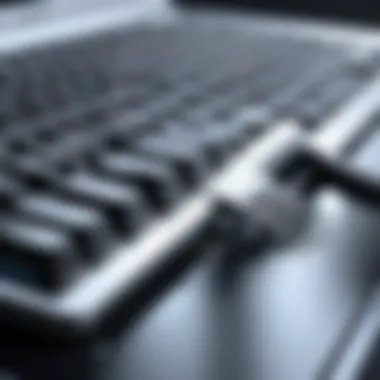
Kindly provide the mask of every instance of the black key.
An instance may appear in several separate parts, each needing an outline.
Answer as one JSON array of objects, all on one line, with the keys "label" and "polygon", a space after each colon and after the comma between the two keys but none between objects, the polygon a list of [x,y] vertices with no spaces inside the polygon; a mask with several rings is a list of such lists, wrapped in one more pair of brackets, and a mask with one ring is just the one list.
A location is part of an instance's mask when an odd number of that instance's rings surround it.
[{"label": "black key", "polygon": [[206,168],[214,169],[221,161],[222,154],[210,138],[210,134],[208,132],[208,126],[200,125],[188,125],[184,124],[181,131],[175,132],[173,134],[172,139],[176,140],[176,133],[181,134],[178,139],[186,142],[188,146],[192,151],[197,153],[201,162],[203,161]]},{"label": "black key", "polygon": [[109,245],[111,238],[110,230],[107,222],[99,210],[93,207],[69,200],[50,194],[35,195],[22,197],[18,202],[17,209],[24,215],[36,219],[41,220],[50,225],[58,226],[68,232],[77,246],[79,254],[87,261],[92,261],[98,259]]},{"label": "black key", "polygon": [[77,271],[77,259],[74,245],[67,234],[65,234],[63,230],[45,225],[26,221],[19,217],[4,217],[1,222],[0,248],[0,278],[4,277],[16,282],[20,280],[32,284],[33,286],[47,290],[56,290],[60,289],[69,283]]},{"label": "black key", "polygon": [[130,235],[136,231],[140,226],[146,215],[147,208],[137,191],[132,187],[107,178],[85,173],[77,173],[65,181],[62,191],[71,198],[94,206],[104,211],[116,233],[123,235]]},{"label": "black key", "polygon": [[161,210],[172,205],[179,196],[179,189],[175,175],[169,165],[146,157],[124,153],[117,154],[105,154],[100,159],[100,166],[106,173],[121,180],[126,180],[134,184],[141,189],[151,206],[157,209]]},{"label": "black key", "polygon": [[140,219],[145,213],[145,206],[137,193],[133,188],[111,180],[93,175],[83,173],[77,170],[64,172],[63,168],[59,168],[63,174],[59,176],[57,170],[49,166],[48,162],[46,166],[39,160],[36,161],[24,162],[22,166],[17,168],[21,180],[30,188],[37,192],[55,191],[63,197],[73,200],[77,200],[96,207],[100,207],[109,220],[112,227],[117,233],[130,235],[140,224]]},{"label": "black key", "polygon": [[217,123],[207,126],[204,131],[204,138],[205,150],[208,154],[214,164],[218,164],[222,162],[226,159],[241,145],[242,141],[240,134],[230,126],[221,124],[215,124]]},{"label": "black key", "polygon": [[137,149],[142,154],[170,164],[175,168],[184,185],[188,188],[190,188],[198,184],[204,177],[206,173],[206,167],[203,156],[190,144],[185,141],[173,138],[169,139],[164,137],[145,138],[137,144]]},{"label": "black key", "polygon": [[177,144],[185,150],[194,154],[197,158],[199,165],[203,165],[207,169],[213,168],[219,164],[223,158],[227,156],[227,151],[231,152],[240,146],[243,142],[247,140],[248,136],[245,123],[238,121],[232,120],[228,123],[224,124],[209,124],[203,125],[199,124],[195,125],[187,124],[175,125],[173,130],[169,131],[168,141],[172,141],[173,145]]},{"label": "black key", "polygon": [[247,143],[269,123],[269,116],[263,110],[259,110],[252,107],[252,109],[243,109],[234,116],[222,123],[213,123],[202,125],[199,122],[196,126],[184,125],[182,131],[173,131],[171,137],[174,141],[178,141],[185,145],[187,150],[193,152],[206,163],[206,167],[209,166],[213,167],[220,163],[243,145]]}]

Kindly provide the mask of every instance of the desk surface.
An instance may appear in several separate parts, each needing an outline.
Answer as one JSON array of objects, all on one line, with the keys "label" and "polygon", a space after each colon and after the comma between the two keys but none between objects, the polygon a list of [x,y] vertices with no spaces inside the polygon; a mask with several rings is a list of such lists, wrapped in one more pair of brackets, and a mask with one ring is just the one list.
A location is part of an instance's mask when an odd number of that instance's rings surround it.
[{"label": "desk surface", "polygon": [[[363,301],[377,281],[380,267],[377,249],[380,241],[380,226],[376,211],[352,204],[332,191],[327,191],[316,201],[314,222],[305,236],[293,246],[258,255],[253,253],[245,260],[237,263],[212,250],[194,262],[146,308],[117,334],[97,339],[96,342],[71,345],[49,345],[20,342],[3,343],[0,352],[2,368],[15,374],[15,379],[152,380],[215,380],[219,379],[292,380],[313,379],[334,362],[331,355],[348,323],[362,306]],[[380,135],[377,135],[356,157],[355,164],[376,173],[376,164],[380,159]]]}]

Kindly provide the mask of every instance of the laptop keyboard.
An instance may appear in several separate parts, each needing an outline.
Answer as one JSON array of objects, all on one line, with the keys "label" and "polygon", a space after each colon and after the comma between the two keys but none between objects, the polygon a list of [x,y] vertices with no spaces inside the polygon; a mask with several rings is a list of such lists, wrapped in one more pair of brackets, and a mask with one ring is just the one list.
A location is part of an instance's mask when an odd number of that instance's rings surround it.
[{"label": "laptop keyboard", "polygon": [[[377,66],[374,57],[347,46],[323,43],[294,37],[267,34],[258,30],[249,32],[234,28],[179,23],[168,25],[140,25],[132,28],[5,54],[0,65],[0,198],[1,207],[0,218],[0,308],[12,315],[32,316],[52,326],[61,323],[57,305],[70,291],[71,297],[84,280],[91,283],[92,273],[101,273],[102,267],[111,263],[117,247],[132,245],[135,240],[143,239],[149,226],[175,213],[188,198],[200,191],[210,178],[246,146],[256,141],[280,119],[295,119],[311,134],[375,77]],[[148,275],[148,271],[140,270],[139,281]],[[113,299],[111,289],[104,299]],[[113,302],[105,302],[105,312]],[[130,276],[127,269],[121,276]]]}]

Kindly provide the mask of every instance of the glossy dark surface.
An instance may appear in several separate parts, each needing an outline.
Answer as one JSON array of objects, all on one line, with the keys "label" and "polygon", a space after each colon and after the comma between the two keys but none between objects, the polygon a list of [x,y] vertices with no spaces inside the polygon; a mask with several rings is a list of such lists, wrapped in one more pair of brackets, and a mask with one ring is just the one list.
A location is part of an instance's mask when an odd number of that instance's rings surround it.
[{"label": "glossy dark surface", "polygon": [[[1,362],[5,372],[15,373],[15,379],[109,379],[113,380],[198,379],[245,379],[268,380],[327,378],[328,369],[336,364],[337,347],[347,326],[378,279],[379,263],[377,248],[380,241],[379,217],[376,211],[351,202],[327,189],[315,203],[315,219],[307,234],[294,246],[260,254],[243,255],[236,251],[236,259],[211,251],[193,263],[164,289],[157,297],[132,318],[126,318],[119,331],[97,338],[94,342],[58,343],[27,342],[25,337],[6,341],[1,348]],[[356,164],[373,173],[380,173],[376,168],[380,158],[380,136],[375,136],[367,147],[357,157]]]}]

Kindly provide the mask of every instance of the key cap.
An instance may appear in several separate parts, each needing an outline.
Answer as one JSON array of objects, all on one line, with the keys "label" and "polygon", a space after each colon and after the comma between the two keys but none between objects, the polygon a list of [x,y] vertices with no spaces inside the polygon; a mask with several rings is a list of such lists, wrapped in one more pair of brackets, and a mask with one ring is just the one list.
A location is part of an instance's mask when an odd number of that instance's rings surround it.
[{"label": "key cap", "polygon": [[60,229],[30,221],[26,221],[20,217],[5,217],[1,219],[0,250],[0,279],[4,276],[7,278],[12,277],[12,280],[17,282],[20,278],[28,282],[32,282],[33,286],[50,291],[58,290],[68,284],[78,270],[77,253],[72,242],[69,237]]},{"label": "key cap", "polygon": [[202,156],[193,147],[186,144],[186,141],[172,141],[175,139],[166,139],[163,137],[157,137],[155,138],[149,138],[141,140],[137,145],[137,151],[142,154],[173,165],[186,188],[191,188],[198,184],[204,177],[206,173],[205,163]]},{"label": "key cap", "polygon": [[242,142],[241,138],[237,135],[236,131],[233,131],[231,126],[220,124],[214,124],[208,126],[204,133],[205,134],[204,139],[207,149],[212,156],[214,161],[217,163],[223,162],[225,159],[229,158],[232,154]]},{"label": "key cap", "polygon": [[147,208],[137,191],[132,186],[128,186],[114,180],[99,176],[86,173],[76,173],[64,183],[62,191],[71,198],[99,208],[105,213],[111,224],[115,232],[123,236],[131,236],[141,225],[147,213]]},{"label": "key cap", "polygon": [[179,196],[180,193],[176,177],[169,165],[148,158],[126,153],[121,153],[117,154],[105,154],[100,159],[100,166],[106,173],[118,179],[131,182],[139,187],[150,205],[156,209],[161,210],[171,206]]},{"label": "key cap", "polygon": [[181,139],[185,141],[191,150],[198,153],[207,168],[214,169],[220,162],[220,158],[221,154],[218,149],[214,146],[212,141],[209,138],[207,127],[200,125],[190,125],[182,124],[182,130],[177,132],[173,131],[172,139],[176,139],[177,138],[176,134],[178,133],[182,134]]},{"label": "key cap", "polygon": [[17,210],[27,217],[40,220],[50,225],[58,226],[68,232],[77,246],[79,253],[85,261],[90,262],[99,259],[101,255],[110,244],[111,236],[110,227],[102,214],[96,208],[86,205],[51,194],[36,194],[22,197],[17,204]]}]

